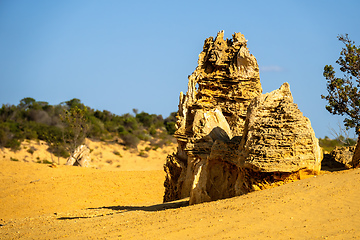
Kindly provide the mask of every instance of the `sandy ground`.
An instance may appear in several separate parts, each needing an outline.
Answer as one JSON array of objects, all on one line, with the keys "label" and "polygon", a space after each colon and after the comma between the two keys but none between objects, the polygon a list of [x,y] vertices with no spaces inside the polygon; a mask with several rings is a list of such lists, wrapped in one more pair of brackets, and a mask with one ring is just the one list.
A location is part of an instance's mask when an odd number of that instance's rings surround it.
[{"label": "sandy ground", "polygon": [[[117,155],[110,158],[114,146],[98,146],[104,157],[94,160],[94,168],[84,168],[60,165],[55,167],[49,165],[22,161],[20,153],[16,156],[19,161],[10,161],[10,154],[0,155],[0,239],[360,239],[360,169],[334,172],[324,172],[320,175],[271,189],[260,191],[229,199],[189,206],[186,199],[171,203],[162,204],[164,174],[162,167],[168,150],[158,149],[152,153],[154,158],[148,162],[146,158],[132,159],[131,154],[118,149],[123,157],[116,160]],[[110,153],[103,151],[107,147],[111,149]],[[106,160],[113,160],[112,164],[106,162]],[[137,171],[144,168],[148,171]]]},{"label": "sandy ground", "polygon": [[[91,153],[91,168],[102,169],[107,170],[136,171],[162,170],[167,154],[174,152],[176,148],[176,144],[172,143],[165,145],[161,148],[156,149],[147,142],[141,141],[136,149],[130,149],[114,142],[98,142],[87,139],[85,143],[90,149]],[[19,150],[15,152],[5,148],[0,149],[0,159],[10,159],[14,161],[39,163],[46,162],[54,162],[60,165],[64,165],[67,159],[63,158],[58,158],[47,151],[48,145],[43,141],[26,140],[21,145]]]}]

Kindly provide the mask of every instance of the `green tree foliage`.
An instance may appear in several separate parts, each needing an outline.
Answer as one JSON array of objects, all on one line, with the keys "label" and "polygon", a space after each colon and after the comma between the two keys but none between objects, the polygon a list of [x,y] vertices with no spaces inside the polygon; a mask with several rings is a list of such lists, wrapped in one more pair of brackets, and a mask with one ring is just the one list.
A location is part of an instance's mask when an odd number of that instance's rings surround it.
[{"label": "green tree foliage", "polygon": [[328,95],[320,96],[328,102],[326,108],[331,114],[345,116],[344,124],[347,129],[351,128],[355,128],[358,136],[360,132],[360,94],[359,90],[360,84],[360,46],[356,46],[354,42],[350,40],[347,34],[345,36],[341,35],[337,38],[346,45],[341,51],[339,59],[335,62],[340,65],[340,70],[345,75],[341,78],[336,77],[334,68],[330,65],[325,65],[323,75],[327,81],[327,87]]},{"label": "green tree foliage", "polygon": [[356,145],[356,139],[348,138],[343,137],[342,135],[334,139],[330,139],[327,135],[323,138],[319,138],[319,144],[325,151],[330,152],[337,146],[341,147],[342,146],[352,146]]},{"label": "green tree foliage", "polygon": [[60,116],[64,124],[63,137],[65,143],[70,153],[71,153],[79,146],[83,144],[87,135],[89,127],[89,122],[87,117],[88,115],[86,107],[83,107],[78,104],[71,104],[69,110],[65,110],[63,115]]},{"label": "green tree foliage", "polygon": [[176,125],[177,117],[176,119],[177,112],[172,112],[169,117],[165,119],[164,123],[167,131],[170,135],[173,135],[175,133],[176,129]]},{"label": "green tree foliage", "polygon": [[136,147],[140,140],[151,140],[157,143],[156,139],[160,139],[165,142],[168,141],[167,136],[174,133],[176,118],[174,113],[164,120],[161,115],[151,114],[136,111],[132,114],[117,115],[105,110],[101,111],[92,109],[84,105],[80,100],[75,98],[57,105],[51,105],[46,102],[37,101],[32,98],[28,97],[21,100],[17,106],[11,105],[3,105],[0,109],[0,147],[7,147],[15,150],[19,149],[20,143],[25,139],[37,139],[45,141],[49,144],[49,150],[56,156],[66,157],[79,145],[83,143],[85,137],[91,138],[95,140],[112,140],[119,137],[123,140],[123,144],[129,147]]}]

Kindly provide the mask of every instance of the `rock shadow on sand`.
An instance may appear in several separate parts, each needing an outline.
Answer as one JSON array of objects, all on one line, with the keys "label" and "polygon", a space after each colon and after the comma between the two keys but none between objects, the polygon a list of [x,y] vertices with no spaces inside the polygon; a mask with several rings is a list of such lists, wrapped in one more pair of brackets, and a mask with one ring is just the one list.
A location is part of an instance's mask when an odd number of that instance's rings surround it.
[{"label": "rock shadow on sand", "polygon": [[189,199],[187,198],[188,199],[184,199],[176,201],[159,204],[148,206],[106,206],[98,208],[88,208],[91,209],[108,209],[116,211],[147,211],[151,212],[156,211],[161,211],[169,209],[174,209],[189,206]]},{"label": "rock shadow on sand", "polygon": [[[175,209],[183,207],[189,206],[189,198],[185,198],[187,199],[183,199],[176,201],[153,205],[149,206],[106,206],[95,208],[88,208],[85,210],[104,210],[109,209],[117,212],[114,214],[121,213],[135,211],[144,211],[153,212],[166,210],[171,209]],[[113,213],[95,215],[91,216],[76,216],[62,217],[56,218],[59,220],[69,220],[84,219],[97,217],[101,217],[107,215],[112,215],[115,213],[111,212]]]}]

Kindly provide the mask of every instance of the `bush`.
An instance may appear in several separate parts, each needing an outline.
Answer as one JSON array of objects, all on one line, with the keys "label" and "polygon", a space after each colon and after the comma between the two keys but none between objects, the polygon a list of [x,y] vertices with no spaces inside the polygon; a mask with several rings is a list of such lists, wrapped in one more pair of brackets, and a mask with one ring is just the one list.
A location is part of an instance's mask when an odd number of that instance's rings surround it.
[{"label": "bush", "polygon": [[14,151],[20,150],[20,148],[21,142],[17,139],[12,139],[8,141],[7,142],[5,145],[6,148],[9,148]]},{"label": "bush", "polygon": [[68,158],[70,157],[70,155],[68,151],[64,145],[62,144],[60,145],[50,145],[49,149],[54,155],[55,156],[57,157]]},{"label": "bush", "polygon": [[32,147],[26,151],[29,153],[32,154],[35,152],[35,148],[33,147]]},{"label": "bush", "polygon": [[43,160],[38,160],[37,163],[47,164],[51,164],[53,163],[45,159]]},{"label": "bush", "polygon": [[155,126],[153,124],[149,129],[149,134],[152,136],[156,136],[157,131],[156,130]]},{"label": "bush", "polygon": [[132,148],[136,148],[140,141],[141,140],[137,137],[129,133],[127,134],[120,135],[120,136],[124,142],[124,145]]},{"label": "bush", "polygon": [[114,150],[113,153],[118,156],[121,157],[123,156],[120,154],[121,153],[116,150]]},{"label": "bush", "polygon": [[173,135],[175,133],[176,129],[176,127],[175,122],[167,122],[165,126],[168,133],[168,134]]},{"label": "bush", "polygon": [[356,145],[356,139],[346,138],[346,139],[342,136],[338,137],[340,138],[332,139],[328,138],[330,137],[325,136],[325,138],[319,138],[319,144],[325,151],[330,152],[336,147],[339,146],[339,147],[344,146],[352,146]]},{"label": "bush", "polygon": [[177,113],[178,112],[172,112],[169,117],[168,117],[164,120],[164,124],[167,131],[169,135],[173,135],[175,133],[176,129],[176,125],[177,117],[176,119]]},{"label": "bush", "polygon": [[38,101],[32,98],[28,97],[21,100],[17,106],[11,105],[3,105],[0,109],[0,147],[12,148],[14,150],[18,150],[21,142],[25,139],[44,140],[49,144],[50,149],[56,156],[66,157],[70,154],[64,152],[66,146],[68,149],[79,146],[85,137],[89,137],[95,140],[114,140],[118,135],[122,138],[125,146],[132,147],[137,147],[140,140],[167,139],[168,134],[173,134],[175,130],[176,112],[172,113],[165,121],[161,115],[151,114],[143,112],[134,111],[135,116],[128,113],[120,116],[105,110],[104,111],[94,110],[85,106],[80,100],[75,98],[71,100],[52,106],[46,102]]},{"label": "bush", "polygon": [[148,154],[146,153],[142,150],[139,152],[139,156],[144,157],[144,158],[148,157]]},{"label": "bush", "polygon": [[5,146],[8,140],[7,135],[5,131],[5,130],[0,128],[0,147]]}]

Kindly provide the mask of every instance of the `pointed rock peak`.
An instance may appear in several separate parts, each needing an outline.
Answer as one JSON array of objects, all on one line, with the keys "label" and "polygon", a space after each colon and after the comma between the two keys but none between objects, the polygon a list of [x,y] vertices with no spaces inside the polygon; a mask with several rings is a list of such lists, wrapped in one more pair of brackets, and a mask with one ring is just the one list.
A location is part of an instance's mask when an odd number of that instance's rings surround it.
[{"label": "pointed rock peak", "polygon": [[233,36],[233,42],[236,43],[240,43],[246,46],[247,42],[247,41],[244,36],[244,35],[239,32],[240,33],[235,33],[231,36]]},{"label": "pointed rock peak", "polygon": [[243,139],[241,149],[243,149],[244,154],[240,164],[257,171],[270,172],[294,172],[303,169],[316,172],[320,171],[321,156],[321,152],[318,141],[311,126],[310,120],[303,115],[293,100],[288,83],[284,83],[280,88],[271,92],[255,98],[250,105],[248,109],[244,138]]},{"label": "pointed rock peak", "polygon": [[224,40],[224,30],[222,30],[217,33],[217,37],[216,37],[215,41],[220,40]]},{"label": "pointed rock peak", "polygon": [[289,83],[286,82],[284,83],[280,86],[279,91],[281,91],[284,95],[288,96],[292,96],[290,89],[290,87]]},{"label": "pointed rock peak", "polygon": [[[278,101],[282,101],[286,100],[288,102],[293,103],[293,99],[292,94],[290,90],[290,85],[286,82],[282,84],[279,89],[277,89],[269,93],[263,94],[265,95],[261,95],[254,101],[259,102],[272,102],[272,104],[277,104]],[[252,103],[255,104],[259,104],[257,103]]]}]

